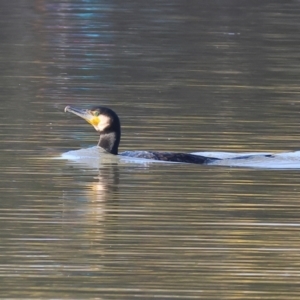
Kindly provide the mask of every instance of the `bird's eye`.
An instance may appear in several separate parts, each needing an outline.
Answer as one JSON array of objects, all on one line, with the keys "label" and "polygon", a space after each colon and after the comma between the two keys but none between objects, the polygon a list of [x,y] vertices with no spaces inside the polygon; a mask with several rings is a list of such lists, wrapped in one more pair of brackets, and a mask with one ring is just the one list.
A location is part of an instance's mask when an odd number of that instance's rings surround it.
[{"label": "bird's eye", "polygon": [[98,110],[97,110],[93,112],[94,116],[99,116],[99,114],[100,114]]}]

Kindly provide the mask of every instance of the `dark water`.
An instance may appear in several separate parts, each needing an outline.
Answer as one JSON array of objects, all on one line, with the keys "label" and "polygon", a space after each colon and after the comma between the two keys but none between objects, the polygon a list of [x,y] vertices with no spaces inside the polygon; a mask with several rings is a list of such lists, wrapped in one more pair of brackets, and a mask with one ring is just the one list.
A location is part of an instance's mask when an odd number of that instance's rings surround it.
[{"label": "dark water", "polygon": [[300,1],[294,1],[109,1],[3,1],[0,5],[0,90],[1,94],[0,219],[0,296],[4,299],[268,299],[298,299],[300,291],[300,225],[299,170],[277,170],[204,166],[177,164],[142,164],[102,159],[97,169],[68,160],[53,159],[68,151],[95,145],[98,136],[87,123],[63,112],[66,104],[82,107],[98,104],[110,106],[120,114],[123,127],[121,150],[140,149],[195,152],[200,151],[299,151],[299,117]]}]

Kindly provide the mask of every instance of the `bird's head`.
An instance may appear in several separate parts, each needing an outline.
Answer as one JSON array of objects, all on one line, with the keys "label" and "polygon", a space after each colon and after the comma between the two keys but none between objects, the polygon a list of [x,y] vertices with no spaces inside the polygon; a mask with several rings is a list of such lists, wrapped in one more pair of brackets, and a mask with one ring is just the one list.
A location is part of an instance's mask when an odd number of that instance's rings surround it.
[{"label": "bird's head", "polygon": [[120,131],[120,122],[118,117],[116,113],[112,110],[110,108],[98,106],[90,108],[91,109],[79,109],[74,107],[68,106],[64,108],[65,112],[70,112],[84,119],[85,120],[95,128],[95,130],[101,133],[106,133],[112,131]]},{"label": "bird's head", "polygon": [[121,134],[121,128],[120,121],[118,115],[114,111],[109,108],[100,106],[89,108],[91,109],[80,109],[69,106],[65,106],[65,112],[70,112],[82,118],[94,127],[96,131],[100,133],[98,145],[99,146],[108,152],[112,154],[118,154],[118,147],[120,142]]}]

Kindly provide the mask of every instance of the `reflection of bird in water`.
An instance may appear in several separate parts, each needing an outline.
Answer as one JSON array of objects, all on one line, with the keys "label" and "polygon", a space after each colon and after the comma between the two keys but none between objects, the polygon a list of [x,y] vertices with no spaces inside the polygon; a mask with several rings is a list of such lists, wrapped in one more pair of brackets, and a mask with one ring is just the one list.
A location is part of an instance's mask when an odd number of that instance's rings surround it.
[{"label": "reflection of bird in water", "polygon": [[[65,112],[70,112],[82,118],[92,125],[100,134],[98,145],[109,153],[116,155],[118,155],[118,148],[121,136],[121,127],[118,115],[112,110],[110,108],[98,106],[90,109],[80,109],[69,106],[65,107]],[[220,159],[184,153],[163,152],[147,151],[126,151],[119,154],[119,155],[123,156],[156,160],[165,161],[189,163],[200,164],[208,164]]]}]

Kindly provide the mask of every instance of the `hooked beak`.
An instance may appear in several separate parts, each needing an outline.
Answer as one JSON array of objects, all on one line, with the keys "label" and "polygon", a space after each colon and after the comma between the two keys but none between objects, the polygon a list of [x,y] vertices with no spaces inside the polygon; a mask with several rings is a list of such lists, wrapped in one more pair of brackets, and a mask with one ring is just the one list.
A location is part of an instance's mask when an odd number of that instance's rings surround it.
[{"label": "hooked beak", "polygon": [[70,112],[82,118],[88,122],[90,124],[96,128],[100,121],[99,117],[94,115],[91,110],[85,109],[79,109],[74,107],[68,106],[66,106],[64,110],[64,112]]}]

